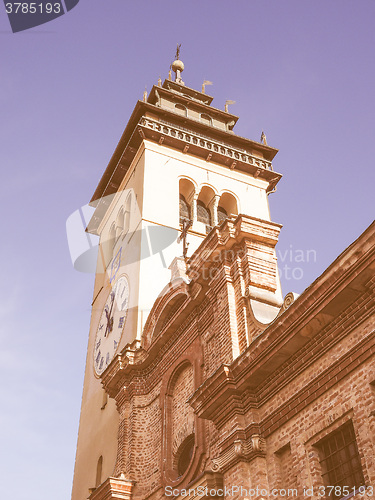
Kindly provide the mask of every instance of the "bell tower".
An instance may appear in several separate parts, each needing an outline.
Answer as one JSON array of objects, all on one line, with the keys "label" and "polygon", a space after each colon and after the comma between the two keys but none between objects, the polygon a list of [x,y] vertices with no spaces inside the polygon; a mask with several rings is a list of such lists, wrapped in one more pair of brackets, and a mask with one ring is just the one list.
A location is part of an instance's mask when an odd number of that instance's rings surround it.
[{"label": "bell tower", "polygon": [[[272,161],[278,150],[267,145],[265,138],[257,142],[236,135],[233,130],[238,118],[226,109],[220,110],[211,105],[213,98],[206,94],[204,84],[201,91],[187,87],[182,80],[183,65],[178,50],[172,69],[175,74],[153,86],[150,93],[137,102],[119,142],[90,202],[96,210],[86,230],[100,237],[78,438],[72,496],[72,500],[84,500],[91,494],[94,499],[99,486],[110,477],[113,481],[111,489],[122,488],[115,482],[125,453],[119,450],[119,435],[124,432],[125,419],[119,416],[119,402],[108,396],[102,385],[103,378],[110,372],[113,385],[116,378],[115,362],[125,351],[128,366],[132,364],[132,356],[148,352],[143,340],[145,325],[150,323],[150,311],[177,279],[188,283],[198,274],[202,280],[202,261],[193,258],[197,249],[202,247],[215,229],[229,221],[244,220],[240,225],[228,225],[228,236],[241,240],[245,234],[251,234],[246,250],[249,259],[247,296],[251,305],[251,313],[258,322],[266,324],[276,317],[282,302],[282,297],[274,250],[280,226],[270,221],[268,197],[282,176],[273,170]],[[133,478],[128,478],[125,488],[131,488]],[[243,229],[235,234],[237,226]]]}]

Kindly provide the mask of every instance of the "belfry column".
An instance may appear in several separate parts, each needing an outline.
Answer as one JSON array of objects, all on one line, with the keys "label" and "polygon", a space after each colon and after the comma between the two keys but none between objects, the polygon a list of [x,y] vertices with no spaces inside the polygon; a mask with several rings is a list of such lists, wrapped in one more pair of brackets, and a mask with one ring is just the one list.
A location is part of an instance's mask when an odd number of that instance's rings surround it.
[{"label": "belfry column", "polygon": [[197,220],[197,207],[198,193],[194,193],[192,197],[191,208],[191,219],[193,223],[194,224]]},{"label": "belfry column", "polygon": [[211,211],[212,219],[212,226],[216,226],[218,223],[218,215],[217,210],[220,198],[220,197],[221,196],[216,194],[209,204],[208,207]]}]

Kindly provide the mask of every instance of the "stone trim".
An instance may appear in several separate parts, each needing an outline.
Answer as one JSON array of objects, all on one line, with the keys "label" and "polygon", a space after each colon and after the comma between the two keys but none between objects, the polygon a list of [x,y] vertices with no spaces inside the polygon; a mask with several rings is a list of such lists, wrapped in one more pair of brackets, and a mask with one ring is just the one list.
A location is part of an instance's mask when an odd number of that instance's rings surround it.
[{"label": "stone trim", "polygon": [[105,481],[98,487],[94,489],[88,498],[91,500],[132,500],[132,492],[135,482],[130,480],[128,480],[123,477],[118,478],[110,477]]},{"label": "stone trim", "polygon": [[218,141],[194,131],[163,120],[155,120],[148,117],[142,117],[138,125],[142,131],[147,128],[167,136],[178,139],[189,145],[193,145],[205,149],[207,152],[205,156],[216,153],[218,155],[227,157],[233,162],[244,163],[256,167],[256,169],[261,169],[273,171],[272,163],[267,160],[259,158],[244,150],[235,148],[224,142]]},{"label": "stone trim", "polygon": [[311,403],[316,400],[324,393],[337,384],[352,371],[375,355],[375,330],[359,343],[347,352],[327,369],[320,374],[303,389],[278,408],[277,411],[271,414],[265,419],[261,423],[262,434],[266,437],[276,430]]},{"label": "stone trim", "polygon": [[162,453],[161,460],[163,465],[162,470],[162,484],[165,486],[181,487],[180,485],[185,484],[197,474],[201,465],[204,453],[205,445],[204,422],[195,415],[195,444],[194,451],[191,463],[186,471],[181,477],[177,477],[176,472],[173,466],[173,455],[171,435],[172,428],[171,419],[171,399],[173,385],[180,371],[189,365],[193,367],[193,384],[195,389],[202,383],[202,371],[203,357],[202,346],[198,338],[186,349],[183,356],[178,358],[164,375],[160,392],[160,406],[163,413],[162,438]]},{"label": "stone trim", "polygon": [[265,457],[266,453],[266,443],[264,438],[259,434],[253,434],[247,439],[236,439],[232,442],[231,446],[221,453],[219,457],[211,460],[211,467],[214,472],[220,472],[224,473],[233,467],[237,463],[243,461],[249,462],[258,457]]},{"label": "stone trim", "polygon": [[[190,500],[203,500],[207,499],[216,498],[214,496],[210,496],[209,491],[215,491],[222,490],[224,486],[223,474],[211,471],[205,471],[195,480],[188,484],[185,488],[188,492],[190,490],[188,497],[181,495],[172,498],[175,500],[186,500],[187,497]],[[203,492],[203,494],[198,494],[199,490]],[[194,490],[197,494],[193,495]],[[206,496],[206,490],[209,493]],[[224,498],[222,496],[218,497],[219,498]]]}]

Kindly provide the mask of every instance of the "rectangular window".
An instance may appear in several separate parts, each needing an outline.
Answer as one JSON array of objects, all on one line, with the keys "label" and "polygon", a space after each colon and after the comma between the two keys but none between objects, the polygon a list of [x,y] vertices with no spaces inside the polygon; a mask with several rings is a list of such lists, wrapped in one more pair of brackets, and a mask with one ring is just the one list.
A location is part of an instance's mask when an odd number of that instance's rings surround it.
[{"label": "rectangular window", "polygon": [[[365,484],[353,426],[351,420],[320,441],[317,445],[319,451],[324,483],[327,486],[340,486],[342,491],[344,486],[348,487],[353,492],[353,487],[357,488]],[[336,488],[336,494],[333,488],[329,498],[340,499],[346,495],[336,495],[340,488]]]}]

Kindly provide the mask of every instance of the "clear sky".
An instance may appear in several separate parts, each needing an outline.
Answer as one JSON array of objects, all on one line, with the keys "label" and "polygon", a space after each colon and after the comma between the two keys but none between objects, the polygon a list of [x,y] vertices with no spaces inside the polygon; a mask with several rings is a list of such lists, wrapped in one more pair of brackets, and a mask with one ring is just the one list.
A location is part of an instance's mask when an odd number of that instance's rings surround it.
[{"label": "clear sky", "polygon": [[172,1],[82,0],[71,12],[50,23],[15,35],[11,32],[3,3],[0,7],[0,148],[2,227],[1,252],[4,266],[1,272],[0,321],[1,361],[0,466],[3,498],[15,500],[50,500],[65,500],[70,498],[94,277],[75,271],[71,265],[65,230],[66,217],[90,199],[125,126],[137,99],[167,74],[178,42],[182,44],[181,58],[185,64],[183,79],[188,86],[199,89],[204,78],[215,83],[206,89],[214,98],[213,106],[223,109],[226,98],[237,101],[230,111],[240,116],[234,132],[258,141],[263,128],[269,144],[279,149],[273,167],[284,176],[270,200],[272,220],[284,224],[278,247],[280,267],[299,270],[282,278],[284,296],[289,291],[301,292],[373,221],[374,160],[375,16],[374,0],[231,0]]}]

